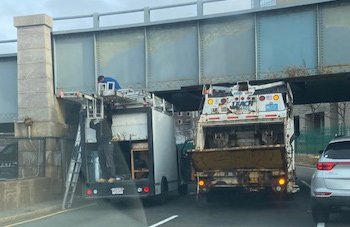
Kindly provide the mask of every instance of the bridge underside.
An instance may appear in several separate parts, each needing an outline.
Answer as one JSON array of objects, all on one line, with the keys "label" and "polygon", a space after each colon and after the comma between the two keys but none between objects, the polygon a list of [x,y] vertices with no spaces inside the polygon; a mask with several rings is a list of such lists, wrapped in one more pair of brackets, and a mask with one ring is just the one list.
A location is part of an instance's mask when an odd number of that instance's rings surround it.
[{"label": "bridge underside", "polygon": [[[320,75],[322,76],[303,77],[263,81],[251,81],[250,84],[259,84],[263,83],[283,80],[290,83],[294,98],[294,104],[297,105],[319,103],[326,103],[350,101],[350,73],[338,73],[340,74]],[[182,87],[181,90],[169,91],[156,92],[157,95],[164,98],[175,105],[177,111],[192,111],[199,110],[202,99],[202,86],[191,86],[189,87]]]}]

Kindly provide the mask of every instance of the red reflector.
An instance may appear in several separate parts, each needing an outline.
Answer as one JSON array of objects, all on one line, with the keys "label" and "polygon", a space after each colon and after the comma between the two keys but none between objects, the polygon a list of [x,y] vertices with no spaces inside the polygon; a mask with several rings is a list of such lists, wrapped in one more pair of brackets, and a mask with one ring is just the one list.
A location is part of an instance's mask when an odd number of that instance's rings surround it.
[{"label": "red reflector", "polygon": [[227,119],[238,119],[238,116],[228,116]]},{"label": "red reflector", "polygon": [[93,194],[93,190],[91,189],[87,189],[86,192],[87,195],[91,196]]},{"label": "red reflector", "polygon": [[150,189],[148,186],[145,186],[143,189],[144,192],[147,193],[151,190]]},{"label": "red reflector", "polygon": [[332,192],[315,192],[315,196],[318,197],[327,197],[331,196]]},{"label": "red reflector", "polygon": [[247,115],[246,118],[257,118],[259,116],[255,115]]},{"label": "red reflector", "polygon": [[259,96],[259,100],[262,101],[266,100],[265,99],[265,96]]},{"label": "red reflector", "polygon": [[266,114],[265,117],[269,118],[270,117],[277,117],[277,114]]},{"label": "red reflector", "polygon": [[219,120],[221,118],[217,117],[209,117],[209,120]]},{"label": "red reflector", "polygon": [[336,164],[337,163],[331,162],[319,162],[316,164],[317,170],[332,170]]}]

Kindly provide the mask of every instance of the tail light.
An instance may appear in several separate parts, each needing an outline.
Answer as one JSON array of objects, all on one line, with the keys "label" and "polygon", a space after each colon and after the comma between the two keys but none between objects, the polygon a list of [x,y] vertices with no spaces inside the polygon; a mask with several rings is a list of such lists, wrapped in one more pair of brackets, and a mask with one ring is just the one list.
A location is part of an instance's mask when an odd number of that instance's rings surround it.
[{"label": "tail light", "polygon": [[316,166],[317,168],[317,170],[332,170],[336,164],[335,162],[318,162]]},{"label": "tail light", "polygon": [[91,189],[87,189],[86,192],[87,195],[90,196],[93,194],[93,190]]},{"label": "tail light", "polygon": [[318,197],[330,197],[332,194],[332,192],[315,192],[315,196]]},{"label": "tail light", "polygon": [[279,179],[278,178],[278,183],[280,186],[284,186],[286,183],[286,181],[284,177],[283,177]]},{"label": "tail light", "polygon": [[199,180],[198,183],[198,185],[202,187],[203,186],[205,185],[205,181],[203,180]]},{"label": "tail light", "polygon": [[145,186],[143,189],[144,192],[147,193],[151,190],[150,189],[148,186]]},{"label": "tail light", "polygon": [[265,99],[265,96],[259,96],[259,100],[262,101],[266,100]]}]

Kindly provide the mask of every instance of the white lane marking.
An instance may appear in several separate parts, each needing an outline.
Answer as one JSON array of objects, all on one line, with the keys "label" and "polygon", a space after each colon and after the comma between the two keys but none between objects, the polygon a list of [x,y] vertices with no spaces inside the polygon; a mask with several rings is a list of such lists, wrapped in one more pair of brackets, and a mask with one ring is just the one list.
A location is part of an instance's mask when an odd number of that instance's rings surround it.
[{"label": "white lane marking", "polygon": [[309,188],[311,188],[310,183],[309,185],[306,181],[302,180],[300,181]]},{"label": "white lane marking", "polygon": [[20,225],[31,222],[39,220],[53,216],[70,211],[78,210],[81,209],[92,206],[97,205],[95,204],[88,204],[80,207],[64,210],[60,211],[50,214],[46,215],[36,218],[31,219],[16,223],[5,226],[3,227],[10,227]]},{"label": "white lane marking", "polygon": [[157,223],[150,226],[148,227],[154,227],[159,226],[174,219],[178,217],[178,215],[174,215]]},{"label": "white lane marking", "polygon": [[325,227],[325,223],[319,223],[318,222],[317,227]]}]

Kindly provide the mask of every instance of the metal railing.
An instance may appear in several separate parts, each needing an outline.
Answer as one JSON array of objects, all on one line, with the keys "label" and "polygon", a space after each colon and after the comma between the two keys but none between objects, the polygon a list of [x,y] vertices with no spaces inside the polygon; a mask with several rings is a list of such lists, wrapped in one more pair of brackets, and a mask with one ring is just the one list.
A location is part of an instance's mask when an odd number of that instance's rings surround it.
[{"label": "metal railing", "polygon": [[16,51],[15,50],[11,50],[14,48],[10,46],[12,45],[16,45],[17,44],[17,40],[15,39],[10,39],[8,40],[0,40],[0,48],[2,51],[0,53],[0,57],[11,57],[15,54],[9,54],[12,53],[16,53]]},{"label": "metal railing", "polygon": [[[64,178],[66,173],[68,161],[64,159],[70,156],[74,141],[68,138],[54,137],[15,137],[10,135],[0,134],[0,181],[15,179],[23,179],[41,177],[49,176],[59,178]],[[56,144],[54,148],[51,145]]]},{"label": "metal railing", "polygon": [[[134,26],[156,24],[160,23],[181,21],[191,19],[211,18],[210,17],[238,14],[254,12],[265,10],[275,9],[320,3],[334,1],[336,0],[298,0],[294,3],[286,4],[279,6],[275,0],[251,0],[244,7],[236,9],[229,9],[229,7],[221,7],[219,11],[210,12],[210,8],[215,6],[216,4],[233,2],[235,0],[198,0],[185,3],[161,6],[149,7],[113,12],[101,13],[95,13],[82,15],[59,17],[53,18],[54,22],[69,20],[70,21],[80,19],[92,19],[92,26],[85,28],[65,29],[54,31],[54,32],[58,33],[62,32],[83,31],[87,30],[92,31],[109,28],[113,29],[117,27],[130,27]],[[102,26],[100,22],[103,17],[131,14],[135,14],[139,13],[143,14],[143,20],[139,22]],[[194,7],[195,14],[182,15],[177,13],[175,19],[164,18],[153,20],[151,19],[151,15],[162,10],[177,9],[181,7]],[[11,40],[6,40],[0,41],[0,44],[13,43],[17,41],[13,39]],[[80,22],[78,26],[82,25]]]},{"label": "metal railing", "polygon": [[45,149],[46,143],[45,138],[38,138],[0,137],[0,179],[3,180],[21,178],[25,178],[40,177],[45,176]]},{"label": "metal railing", "polygon": [[[179,14],[177,14],[176,20],[192,17],[199,18],[205,15],[204,9],[206,4],[222,2],[232,2],[232,0],[199,0],[185,3],[168,5],[162,6],[148,7],[129,10],[113,12],[88,14],[75,16],[61,17],[57,17],[52,20],[56,21],[69,20],[89,18],[92,19],[92,27],[88,28],[97,30],[104,27],[111,27],[109,26],[101,26],[100,19],[107,16],[112,16],[130,14],[143,13],[143,21],[134,24],[141,24],[146,25],[151,24],[155,22],[159,22],[168,20],[170,19],[166,17],[162,19],[152,20],[151,17],[152,13],[162,10],[177,9],[181,7],[196,7],[195,12],[196,10],[196,15],[188,15],[182,16]],[[251,0],[250,8],[243,8],[245,10],[239,9],[235,11],[242,11],[252,9],[254,8],[256,0]],[[129,26],[134,25],[132,24],[126,24]],[[220,11],[228,12],[224,10]],[[210,13],[213,14],[218,14],[216,13]]]}]

